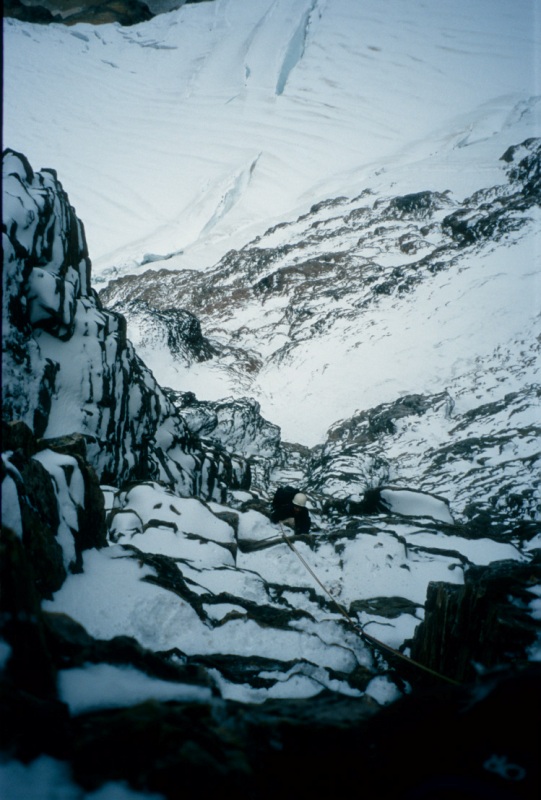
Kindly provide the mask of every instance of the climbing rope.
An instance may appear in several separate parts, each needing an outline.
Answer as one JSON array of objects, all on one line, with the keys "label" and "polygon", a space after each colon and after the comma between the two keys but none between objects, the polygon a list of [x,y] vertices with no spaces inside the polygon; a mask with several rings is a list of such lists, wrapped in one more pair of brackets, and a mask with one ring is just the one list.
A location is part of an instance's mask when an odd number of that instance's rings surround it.
[{"label": "climbing rope", "polygon": [[404,661],[413,666],[453,685],[461,685],[460,682],[446,676],[414,660],[377,639],[364,631],[363,627],[357,624],[346,611],[337,601],[332,594],[325,586],[296,548],[293,543],[286,534],[280,521],[279,523],[282,537],[317,583],[329,597],[339,612],[365,641],[380,649],[382,649],[393,656]]}]

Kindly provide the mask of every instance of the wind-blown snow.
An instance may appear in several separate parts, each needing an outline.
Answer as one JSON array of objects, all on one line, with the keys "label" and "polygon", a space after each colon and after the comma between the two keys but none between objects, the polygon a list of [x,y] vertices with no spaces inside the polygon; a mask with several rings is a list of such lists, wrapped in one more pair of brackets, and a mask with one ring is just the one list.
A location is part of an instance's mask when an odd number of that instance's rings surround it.
[{"label": "wind-blown snow", "polygon": [[356,0],[219,0],[190,5],[127,29],[117,25],[40,26],[9,20],[4,21],[4,144],[24,153],[35,167],[55,166],[86,229],[96,280],[115,269],[132,268],[149,254],[173,255],[166,266],[196,267],[214,264],[227,249],[241,245],[279,219],[290,219],[319,199],[397,180],[399,174],[404,185],[425,176],[425,183],[463,193],[473,188],[484,163],[468,161],[468,150],[479,141],[497,159],[497,134],[525,113],[529,100],[540,93],[539,61],[540,17],[535,0],[457,0],[453,3]]}]

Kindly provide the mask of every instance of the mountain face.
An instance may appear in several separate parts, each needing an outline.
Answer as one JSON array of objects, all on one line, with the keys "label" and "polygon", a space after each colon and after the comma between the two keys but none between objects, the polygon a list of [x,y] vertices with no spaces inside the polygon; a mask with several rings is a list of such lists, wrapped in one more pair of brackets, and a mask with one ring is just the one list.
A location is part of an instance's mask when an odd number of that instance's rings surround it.
[{"label": "mountain face", "polygon": [[[257,797],[349,796],[356,786],[369,798],[482,797],[538,799],[541,782],[532,713],[540,701],[541,506],[539,332],[540,173],[539,100],[521,84],[532,38],[514,4],[455,2],[452,10],[394,2],[220,0],[161,15],[174,3],[147,3],[155,18],[136,26],[36,25],[6,20],[6,117],[11,145],[3,154],[2,532],[0,542],[0,784],[6,796],[40,797],[60,791],[73,798],[206,798],[217,791]],[[310,532],[271,521],[271,500],[282,484],[307,494]],[[81,4],[97,23],[104,6],[118,15],[144,4]],[[85,234],[91,228],[102,266],[92,264]],[[44,169],[40,147],[60,170]]]},{"label": "mountain face", "polygon": [[[535,336],[536,311],[528,300],[532,261],[535,257],[536,225],[539,201],[539,140],[530,140],[503,153],[501,185],[480,188],[464,200],[428,190],[397,197],[374,197],[369,190],[354,199],[339,198],[319,204],[293,223],[279,225],[238,251],[230,251],[213,269],[206,271],[156,269],[111,281],[100,295],[107,305],[127,315],[132,337],[163,383],[182,390],[186,367],[201,362],[189,374],[207,398],[212,398],[217,386],[254,395],[288,440],[314,444],[323,441],[328,426],[368,404],[388,400],[390,392],[415,393],[419,388],[458,385],[461,371],[470,385],[480,362],[491,361],[491,372],[503,370],[514,340],[519,352],[537,345],[519,340]],[[164,316],[176,308],[190,309],[201,321],[209,357],[203,359],[167,346],[177,327]],[[503,281],[502,269],[514,274],[512,295],[507,304],[498,290]],[[499,315],[499,326],[483,326],[484,315]],[[533,351],[517,360],[535,358]],[[149,316],[148,307],[162,311]]]},{"label": "mountain face", "polygon": [[[232,743],[201,718],[192,728],[192,747],[221,754],[205,769],[181,748],[173,761],[205,792],[224,779],[221,759],[242,759],[226,770],[226,781],[261,793],[277,790],[272,740],[289,750],[287,731],[292,715],[303,738],[326,718],[325,737],[337,735],[346,713],[353,743],[378,735],[380,709],[435,680],[445,716],[458,700],[449,686],[475,680],[480,663],[492,682],[491,668],[538,660],[539,510],[539,390],[533,381],[533,342],[521,341],[520,358],[489,363],[491,402],[460,410],[461,375],[451,391],[408,395],[361,412],[332,426],[324,443],[311,448],[281,441],[280,428],[261,416],[259,403],[247,397],[203,402],[192,392],[160,387],[127,338],[121,308],[142,316],[141,327],[187,365],[216,361],[246,381],[262,367],[262,332],[254,328],[250,351],[241,346],[248,327],[238,327],[232,310],[238,302],[239,317],[261,319],[269,295],[281,303],[279,330],[289,321],[289,345],[269,355],[280,364],[305,341],[353,321],[357,310],[378,305],[380,297],[411,297],[446,271],[465,272],[467,253],[526,236],[538,194],[539,143],[528,141],[506,152],[510,180],[456,209],[447,198],[426,193],[393,199],[382,208],[392,246],[425,236],[411,263],[381,276],[369,261],[360,269],[342,243],[336,263],[325,255],[343,238],[362,239],[363,217],[384,239],[379,207],[341,217],[345,200],[331,201],[292,225],[291,248],[256,245],[227,256],[210,280],[161,272],[115,282],[101,295],[118,310],[108,310],[92,288],[83,228],[53,170],[34,171],[24,155],[4,152],[3,573],[3,706],[7,727],[1,745],[26,761],[44,753],[73,765],[77,781],[90,787],[120,777],[173,798],[176,794],[144,739],[132,742],[147,778],[121,759],[110,765],[102,758],[113,736],[125,737],[148,697],[160,701],[142,725],[170,730],[172,753],[185,738],[186,714],[221,714],[234,733]],[[284,482],[299,486],[309,495],[312,529],[306,536],[269,521],[273,489]],[[382,773],[378,758],[362,763],[394,792],[425,780],[405,767],[396,783]],[[239,707],[263,709],[250,711],[250,730],[265,743],[253,751]],[[513,392],[496,391],[506,367],[522,385]],[[528,740],[519,764],[536,787]],[[328,279],[332,272],[336,311],[326,315]],[[160,309],[156,275],[169,298]],[[290,704],[311,700],[308,716]],[[195,311],[216,328],[207,336]],[[509,691],[522,692],[527,673]],[[274,773],[263,791],[260,774]],[[500,717],[500,746],[508,719]],[[33,718],[31,735],[23,729],[26,718]],[[272,343],[272,326],[265,322],[266,339]],[[385,759],[397,757],[387,746]]]},{"label": "mountain face", "polygon": [[[103,483],[117,483],[136,478],[154,478],[173,482],[180,492],[221,499],[225,490],[220,475],[227,472],[232,483],[241,486],[246,479],[247,465],[229,458],[204,452],[190,436],[188,429],[126,338],[125,319],[104,309],[90,286],[90,266],[83,229],[53,171],[35,174],[25,158],[9,150],[4,154],[4,189],[8,218],[5,241],[4,342],[4,409],[8,419],[21,419],[39,436],[49,438],[75,432],[84,434]],[[60,404],[53,402],[54,397],[62,397]]]},{"label": "mountain face", "polygon": [[[380,349],[381,339],[391,338],[399,354],[414,325],[424,330],[416,309],[429,298],[441,308],[439,340],[427,342],[429,348],[441,348],[447,361],[428,363],[440,371],[430,379],[444,390],[422,395],[411,393],[333,424],[324,442],[305,456],[303,472],[311,490],[334,497],[359,499],[367,489],[392,481],[436,494],[443,485],[457,519],[476,525],[488,512],[492,526],[510,534],[510,506],[516,509],[516,519],[535,527],[539,487],[531,478],[539,469],[537,413],[539,387],[537,382],[538,340],[534,337],[536,311],[511,338],[506,323],[506,298],[494,298],[484,289],[497,281],[504,262],[516,273],[512,282],[530,284],[530,244],[540,202],[540,140],[530,139],[502,153],[504,184],[480,189],[460,203],[448,195],[428,191],[382,200],[367,193],[352,200],[340,198],[320,204],[295,222],[274,228],[241,250],[229,252],[210,272],[156,270],[114,280],[99,294],[107,306],[126,315],[140,347],[168,379],[182,383],[187,368],[219,372],[224,384],[260,398],[283,414],[282,394],[297,407],[286,411],[300,433],[314,425],[310,404],[307,387],[318,386],[317,403],[347,407],[358,401],[357,388],[378,357],[393,356],[391,348]],[[205,351],[177,346],[179,309],[185,306],[200,319]],[[478,334],[480,316],[466,317],[463,296],[470,293],[502,318],[493,338]],[[411,380],[424,380],[423,343],[421,338],[418,354],[409,352],[414,364],[375,365],[389,375],[409,368]],[[417,455],[414,440],[406,448],[407,429],[416,430],[422,444]],[[486,457],[477,453],[492,448],[511,457]],[[336,370],[346,353],[350,361],[350,372]],[[432,428],[439,430],[429,449],[425,444]],[[325,377],[326,371],[336,375],[339,387]],[[426,321],[427,337],[434,334],[431,322]],[[330,363],[315,355],[329,352]]]}]

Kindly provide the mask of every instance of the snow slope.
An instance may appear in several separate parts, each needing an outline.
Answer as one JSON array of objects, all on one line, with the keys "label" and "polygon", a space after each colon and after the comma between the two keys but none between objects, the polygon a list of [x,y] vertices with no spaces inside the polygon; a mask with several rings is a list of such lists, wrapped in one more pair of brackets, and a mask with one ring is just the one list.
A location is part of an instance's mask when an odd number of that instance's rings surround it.
[{"label": "snow slope", "polygon": [[229,248],[241,245],[279,219],[289,219],[318,200],[386,182],[424,178],[425,185],[466,193],[479,184],[479,172],[486,168],[477,151],[473,164],[447,157],[454,147],[484,141],[488,159],[501,155],[491,151],[491,137],[519,116],[531,98],[541,93],[538,53],[541,15],[535,0],[458,0],[452,4],[414,0],[249,0],[219,0],[189,5],[137,26],[42,26],[8,20],[4,21],[4,145],[25,153],[35,168],[54,166],[86,228],[96,283],[115,270],[131,269],[146,258],[175,254],[166,266],[198,268],[214,264]]}]

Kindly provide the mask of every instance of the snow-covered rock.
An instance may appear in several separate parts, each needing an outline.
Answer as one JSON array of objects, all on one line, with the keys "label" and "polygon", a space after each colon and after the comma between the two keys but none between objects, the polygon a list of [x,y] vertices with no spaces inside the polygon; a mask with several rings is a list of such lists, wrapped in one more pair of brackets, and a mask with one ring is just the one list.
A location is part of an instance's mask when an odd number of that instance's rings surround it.
[{"label": "snow-covered rock", "polygon": [[238,453],[248,458],[275,459],[279,457],[281,441],[279,428],[261,416],[259,403],[250,397],[232,398],[225,398],[219,401],[198,401],[195,395],[189,392],[181,393],[170,390],[169,395],[181,413],[191,433],[216,445],[221,445],[231,452]]},{"label": "snow-covered rock", "polygon": [[179,492],[223,500],[228,487],[241,489],[249,483],[248,471],[241,458],[233,459],[224,452],[202,447],[127,340],[125,320],[119,315],[105,310],[90,285],[90,265],[83,228],[53,170],[35,173],[24,156],[9,150],[4,153],[3,172],[4,201],[3,352],[4,419],[22,419],[38,437],[50,438],[78,432],[86,437],[89,458],[103,483],[117,484],[133,478],[155,478],[174,486]]},{"label": "snow-covered rock", "polygon": [[[494,160],[497,181],[462,198],[427,187],[406,195],[376,192],[369,187],[356,197],[339,197],[318,203],[297,219],[275,226],[238,250],[230,250],[215,266],[205,271],[161,269],[112,280],[99,296],[109,307],[127,315],[129,327],[161,382],[177,390],[189,378],[185,367],[162,347],[154,350],[143,333],[164,310],[181,306],[198,317],[204,337],[216,347],[214,355],[190,369],[191,389],[203,400],[216,400],[227,394],[253,396],[260,404],[264,416],[280,426],[284,440],[312,446],[324,442],[327,429],[338,420],[405,395],[455,393],[454,386],[475,381],[479,390],[498,371],[502,392],[484,391],[488,403],[534,379],[538,326],[535,298],[538,278],[533,267],[539,246],[540,138],[530,138],[501,152]],[[143,325],[139,311],[135,318],[129,311],[136,298],[144,295],[148,318]]]},{"label": "snow-covered rock", "polygon": [[82,566],[82,554],[85,549],[103,547],[106,543],[106,529],[103,497],[96,474],[86,460],[86,443],[82,436],[37,441],[23,422],[3,423],[2,438],[2,525],[11,530],[23,544],[33,571],[35,586],[40,597],[50,598],[60,588],[69,571],[80,571]]},{"label": "snow-covered rock", "polygon": [[[56,537],[65,568],[47,608],[71,615],[98,640],[127,634],[152,652],[180,653],[189,664],[210,666],[221,696],[256,703],[270,697],[311,697],[324,689],[352,696],[361,694],[380,670],[369,645],[343,621],[343,611],[387,646],[398,648],[410,639],[422,618],[426,592],[433,581],[462,585],[469,568],[504,559],[521,564],[530,561],[539,519],[536,507],[539,487],[527,471],[538,462],[535,421],[536,386],[527,384],[496,403],[464,406],[460,394],[466,382],[435,395],[407,395],[334,424],[324,444],[311,448],[281,443],[279,428],[261,417],[259,402],[244,397],[204,403],[188,391],[162,390],[126,338],[122,317],[104,308],[88,284],[90,265],[80,224],[53,172],[34,174],[25,158],[9,151],[5,154],[8,180],[5,314],[7,387],[4,415],[9,420],[19,411],[41,439],[40,451],[31,457],[55,484],[50,504],[57,509]],[[58,436],[72,433],[105,485],[108,548],[95,549],[87,537],[77,551],[77,573],[65,573],[74,562],[81,509],[90,514],[94,504],[85,500],[77,462]],[[308,494],[313,529],[307,537],[294,537],[296,552],[290,549],[279,526],[271,524],[269,502],[276,485],[292,481]],[[383,205],[395,226],[448,212],[447,200],[426,195],[393,200]],[[302,281],[278,285],[280,298],[302,309],[307,302],[327,303],[317,269],[313,281],[303,260]],[[512,202],[531,208],[524,189],[535,169],[536,143],[528,142],[518,152],[521,182]],[[6,454],[5,494],[9,502],[31,488],[16,473],[16,458]],[[215,272],[214,282],[242,281],[253,272],[259,281],[265,261]],[[354,286],[345,275],[340,292],[379,306],[367,271],[367,285]],[[188,368],[197,363],[196,347],[205,345],[196,325],[197,337],[180,335]],[[38,291],[33,275],[36,259],[41,274],[55,277],[55,290]],[[288,338],[292,349],[307,337],[293,315]],[[328,213],[342,226],[337,201],[316,208],[309,216]],[[20,536],[23,504],[18,503],[6,515]],[[47,367],[54,373],[54,391],[35,391]],[[276,244],[266,251],[271,262],[290,251]],[[529,357],[512,366],[521,379],[528,376]],[[231,302],[214,310],[233,319]],[[475,245],[450,243],[450,254]],[[512,223],[520,232],[528,225],[526,216]],[[22,381],[21,359],[25,360],[30,380]],[[434,278],[429,269],[418,280],[429,284]],[[484,212],[494,198],[482,192]],[[301,243],[305,241],[306,220],[300,220]],[[504,207],[506,191],[493,193]],[[339,325],[345,308],[328,323]],[[127,277],[121,287],[135,291]],[[63,291],[64,277],[74,291]]]},{"label": "snow-covered rock", "polygon": [[[453,784],[458,794],[519,792],[528,800],[539,795],[529,722],[539,692],[540,576],[538,251],[539,247],[539,99],[530,55],[537,49],[533,7],[510,0],[424,4],[371,0],[220,0],[186,7],[127,29],[119,25],[38,25],[5,20],[5,141],[28,154],[5,153],[3,524],[0,545],[0,748],[29,765],[0,764],[11,789],[61,781],[73,796],[131,796],[111,780],[176,800],[178,793],[207,798],[218,791],[256,797],[347,796],[359,784],[368,798],[424,796]],[[269,520],[271,493],[284,482],[307,492],[311,534],[298,537]],[[30,165],[55,164],[88,228],[103,299],[92,290],[85,234],[53,170],[33,171]],[[77,786],[62,771],[68,760]],[[441,747],[443,732],[457,746]]]}]

